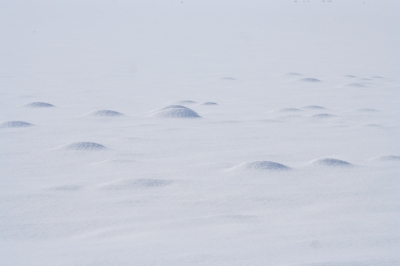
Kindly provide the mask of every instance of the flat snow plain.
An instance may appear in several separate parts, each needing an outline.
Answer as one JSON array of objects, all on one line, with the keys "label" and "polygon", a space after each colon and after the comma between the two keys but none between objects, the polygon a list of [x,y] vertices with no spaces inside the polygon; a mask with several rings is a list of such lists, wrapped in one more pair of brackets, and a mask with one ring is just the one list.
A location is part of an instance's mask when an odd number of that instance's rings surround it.
[{"label": "flat snow plain", "polygon": [[0,1],[1,60],[0,65],[0,265],[94,265],[152,265],[379,266],[400,265],[400,73],[399,69],[400,55],[400,2],[395,0],[245,1],[209,0],[135,1],[109,0],[89,1],[17,1]]}]

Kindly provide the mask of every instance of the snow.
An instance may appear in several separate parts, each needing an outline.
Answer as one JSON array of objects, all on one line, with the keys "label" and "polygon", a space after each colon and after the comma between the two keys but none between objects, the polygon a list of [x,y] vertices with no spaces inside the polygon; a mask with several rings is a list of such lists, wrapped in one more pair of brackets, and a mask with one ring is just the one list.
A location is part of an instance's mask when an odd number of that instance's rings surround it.
[{"label": "snow", "polygon": [[26,107],[37,108],[42,108],[55,107],[55,106],[49,103],[41,102],[33,102],[25,105]]},{"label": "snow", "polygon": [[400,2],[396,0],[282,0],[252,1],[224,0],[132,1],[124,0],[72,1],[17,0],[0,2],[0,52],[0,265],[59,266],[84,265],[179,265],[346,266],[400,266],[400,147],[399,92]]}]

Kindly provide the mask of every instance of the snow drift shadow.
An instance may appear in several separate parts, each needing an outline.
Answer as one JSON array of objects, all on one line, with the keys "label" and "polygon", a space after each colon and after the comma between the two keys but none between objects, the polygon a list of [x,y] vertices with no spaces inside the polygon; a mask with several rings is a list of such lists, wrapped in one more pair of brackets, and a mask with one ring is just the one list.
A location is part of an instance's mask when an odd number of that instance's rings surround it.
[{"label": "snow drift shadow", "polygon": [[112,182],[100,185],[99,189],[106,190],[122,190],[140,188],[149,188],[164,187],[171,184],[173,181],[169,180],[157,179],[127,179],[123,180],[115,181]]},{"label": "snow drift shadow", "polygon": [[99,117],[116,117],[123,116],[125,115],[121,113],[116,111],[110,110],[98,110],[88,113],[87,115]]},{"label": "snow drift shadow", "polygon": [[101,144],[93,142],[74,142],[60,147],[58,148],[65,150],[84,151],[98,151],[110,149]]},{"label": "snow drift shadow", "polygon": [[234,168],[232,168],[228,170],[239,171],[287,171],[293,169],[287,166],[276,162],[266,161],[253,161],[251,162],[246,162],[233,167]]},{"label": "snow drift shadow", "polygon": [[55,106],[49,103],[43,102],[31,102],[33,103],[26,104],[25,107],[34,108],[44,108],[55,107]]},{"label": "snow drift shadow", "polygon": [[317,159],[310,162],[311,165],[327,167],[344,168],[349,168],[354,167],[354,165],[346,161],[341,160],[332,158],[320,158],[322,159]]},{"label": "snow drift shadow", "polygon": [[170,105],[154,111],[150,113],[149,117],[164,118],[201,118],[201,116],[191,109],[184,106],[176,105]]},{"label": "snow drift shadow", "polygon": [[35,126],[32,124],[27,122],[21,121],[8,121],[1,124],[0,123],[0,128],[21,128]]}]

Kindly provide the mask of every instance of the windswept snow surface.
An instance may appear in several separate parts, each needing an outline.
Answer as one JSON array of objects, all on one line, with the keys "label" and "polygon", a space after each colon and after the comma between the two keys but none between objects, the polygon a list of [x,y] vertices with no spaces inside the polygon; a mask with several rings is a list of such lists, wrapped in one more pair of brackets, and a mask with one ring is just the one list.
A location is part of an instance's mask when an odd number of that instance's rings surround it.
[{"label": "windswept snow surface", "polygon": [[256,0],[252,1],[220,0],[135,1],[121,0],[33,0],[0,1],[0,265],[53,266],[89,265],[188,266],[389,266],[400,265],[400,70],[400,0]]}]

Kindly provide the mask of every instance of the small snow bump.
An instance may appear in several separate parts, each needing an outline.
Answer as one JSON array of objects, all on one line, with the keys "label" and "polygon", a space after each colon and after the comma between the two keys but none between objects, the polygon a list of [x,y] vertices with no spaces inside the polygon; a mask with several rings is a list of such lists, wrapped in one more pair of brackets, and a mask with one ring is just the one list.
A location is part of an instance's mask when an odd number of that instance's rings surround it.
[{"label": "small snow bump", "polygon": [[294,72],[290,72],[284,75],[288,76],[302,76],[302,74]]},{"label": "small snow bump", "polygon": [[314,78],[305,78],[298,80],[300,81],[314,83],[322,82],[321,81],[321,80]]},{"label": "small snow bump", "polygon": [[88,151],[95,151],[109,149],[101,144],[93,142],[74,142],[60,147],[65,150]]},{"label": "small snow bump", "polygon": [[297,108],[282,108],[280,109],[272,110],[271,112],[287,113],[290,112],[299,112],[303,111]]},{"label": "small snow bump", "polygon": [[322,106],[312,105],[307,105],[309,106],[304,106],[303,109],[318,110],[327,109],[323,107]]},{"label": "small snow bump", "polygon": [[151,112],[155,112],[171,109],[177,109],[181,108],[182,109],[186,109],[191,110],[191,109],[182,105],[169,105],[164,107],[163,107],[150,111]]},{"label": "small snow bump", "polygon": [[202,117],[200,116],[194,111],[190,109],[185,107],[186,108],[170,108],[154,112],[151,113],[150,116],[160,118],[198,118]]},{"label": "small snow bump", "polygon": [[366,126],[364,127],[375,128],[385,128],[385,126],[378,124],[367,124],[363,126]]},{"label": "small snow bump", "polygon": [[283,108],[278,110],[280,111],[278,112],[300,112],[301,110],[297,108]]},{"label": "small snow bump", "polygon": [[32,124],[27,122],[21,121],[8,121],[1,124],[0,127],[5,128],[19,128],[35,126]]},{"label": "small snow bump", "polygon": [[96,110],[98,111],[94,111],[90,113],[89,114],[89,115],[101,117],[114,117],[121,116],[125,115],[121,113],[116,111],[110,110]]},{"label": "small snow bump", "polygon": [[321,114],[316,114],[311,116],[312,118],[319,119],[328,119],[336,117],[335,115],[324,113],[319,113]]},{"label": "small snow bump", "polygon": [[272,171],[286,171],[291,169],[291,168],[285,165],[276,162],[266,161],[254,161],[250,162],[246,162],[238,165],[230,169],[235,170],[254,170],[261,171],[265,170]]},{"label": "small snow bump", "polygon": [[378,110],[370,108],[359,108],[361,109],[357,109],[354,111],[361,112],[380,112]]},{"label": "small snow bump", "polygon": [[190,104],[188,105],[192,104],[196,104],[196,102],[191,100],[183,100],[175,102],[175,104],[181,105]]},{"label": "small snow bump", "polygon": [[204,102],[200,104],[203,105],[207,105],[205,106],[215,105],[219,105],[217,103],[213,102]]},{"label": "small snow bump", "polygon": [[360,83],[351,83],[344,86],[350,87],[359,88],[367,87],[367,86]]},{"label": "small snow bump", "polygon": [[320,158],[322,159],[317,159],[310,162],[311,164],[315,165],[333,167],[339,167],[346,168],[354,166],[354,165],[346,161],[341,160],[332,158]]},{"label": "small snow bump", "polygon": [[59,186],[50,188],[49,190],[60,191],[76,191],[82,188],[81,186],[75,185],[65,185],[63,186]]},{"label": "small snow bump", "polygon": [[34,108],[44,108],[55,107],[55,106],[49,103],[43,102],[31,102],[33,103],[26,104],[25,107]]},{"label": "small snow bump", "polygon": [[378,161],[383,161],[387,162],[392,161],[400,162],[400,156],[392,155],[386,155],[388,156],[383,156],[376,158]]},{"label": "small snow bump", "polygon": [[169,180],[157,179],[124,179],[126,180],[121,180],[108,183],[101,185],[100,188],[104,190],[117,190],[115,191],[122,190],[140,188],[148,188],[163,187],[171,184],[173,181]]}]

